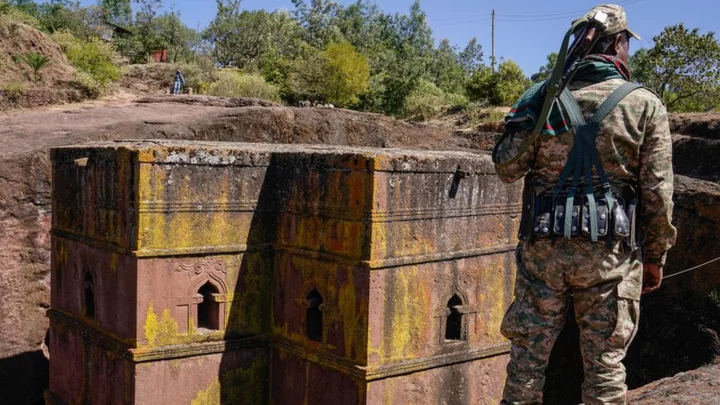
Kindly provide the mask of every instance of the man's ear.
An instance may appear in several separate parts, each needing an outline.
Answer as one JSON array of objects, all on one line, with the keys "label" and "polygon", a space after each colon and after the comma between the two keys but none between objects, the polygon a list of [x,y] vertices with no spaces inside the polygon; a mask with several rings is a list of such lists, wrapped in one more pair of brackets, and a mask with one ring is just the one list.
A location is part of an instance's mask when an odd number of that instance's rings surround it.
[{"label": "man's ear", "polygon": [[616,55],[620,53],[621,47],[623,42],[627,37],[622,33],[618,33],[620,34],[617,34],[613,42],[613,51],[614,49]]}]

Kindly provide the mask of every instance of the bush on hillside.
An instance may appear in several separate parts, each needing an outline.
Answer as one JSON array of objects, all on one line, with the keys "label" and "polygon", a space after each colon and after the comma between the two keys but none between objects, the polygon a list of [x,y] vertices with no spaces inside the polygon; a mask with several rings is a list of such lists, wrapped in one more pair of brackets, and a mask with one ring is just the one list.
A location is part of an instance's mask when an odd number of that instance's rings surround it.
[{"label": "bush on hillside", "polygon": [[34,79],[37,80],[42,80],[41,71],[46,67],[52,63],[51,57],[34,52],[27,52],[24,54],[16,55],[15,59],[24,62],[33,71]]},{"label": "bush on hillside", "polygon": [[37,29],[41,29],[42,27],[40,20],[27,13],[26,12],[15,7],[10,6],[5,3],[1,3],[7,5],[4,10],[0,15],[12,21],[22,23]]},{"label": "bush on hillside", "polygon": [[238,71],[229,70],[225,70],[219,72],[217,81],[209,85],[206,93],[213,96],[232,97],[249,97],[263,99],[275,102],[280,102],[280,94],[279,89],[275,86],[266,82],[262,76],[254,74],[244,74]]},{"label": "bush on hillside", "polygon": [[70,85],[75,87],[84,92],[86,97],[91,99],[100,97],[102,95],[106,88],[99,83],[92,75],[88,73],[83,71],[79,71],[76,75],[75,80],[70,82]]},{"label": "bush on hillside", "polygon": [[416,87],[408,96],[406,102],[406,116],[424,120],[437,117],[451,108],[467,105],[467,100],[464,96],[445,92],[430,81],[425,80],[421,80]]},{"label": "bush on hillside", "polygon": [[186,81],[185,88],[192,88],[195,93],[199,94],[203,94],[207,92],[211,84],[218,80],[218,71],[211,63],[187,63],[179,65],[178,67],[181,71]]},{"label": "bush on hillside", "polygon": [[18,82],[14,82],[6,85],[4,89],[5,94],[10,100],[15,101],[17,100],[25,93],[26,89],[24,83]]},{"label": "bush on hillside", "polygon": [[120,77],[121,69],[113,63],[117,56],[111,46],[96,38],[92,38],[88,40],[81,39],[74,36],[67,31],[54,33],[53,37],[60,45],[67,58],[77,69],[90,75],[103,91],[107,88]]},{"label": "bush on hillside", "polygon": [[482,67],[475,72],[467,83],[466,88],[467,93],[472,101],[480,101],[487,102],[492,105],[501,106],[505,106],[513,104],[532,83],[524,74],[522,70],[513,60],[508,60],[501,63],[497,72],[493,73],[489,67]]},{"label": "bush on hillside", "polygon": [[359,96],[367,92],[369,85],[370,72],[367,58],[358,52],[354,46],[347,42],[334,42],[329,44],[324,54],[329,69],[325,91],[325,96],[326,100],[339,106],[345,107],[355,104],[359,101]]}]

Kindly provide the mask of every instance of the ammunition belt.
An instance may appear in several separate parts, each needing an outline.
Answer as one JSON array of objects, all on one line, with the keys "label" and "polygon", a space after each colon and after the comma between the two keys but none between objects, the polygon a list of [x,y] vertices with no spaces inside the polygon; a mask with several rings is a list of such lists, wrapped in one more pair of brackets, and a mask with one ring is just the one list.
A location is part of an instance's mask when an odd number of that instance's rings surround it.
[{"label": "ammunition belt", "polygon": [[606,241],[609,245],[622,239],[628,247],[632,249],[637,247],[635,230],[636,224],[637,196],[632,186],[624,186],[619,189],[613,189],[613,197],[614,201],[611,209],[605,196],[601,195],[594,196],[595,202],[593,210],[587,196],[583,194],[575,195],[572,201],[571,218],[568,222],[565,216],[569,214],[566,206],[567,198],[567,192],[561,192],[555,198],[552,190],[543,190],[537,193],[534,186],[528,184],[524,193],[523,204],[523,216],[521,222],[519,238],[533,243],[535,239],[552,238],[563,238],[566,234],[565,224],[570,224],[570,238],[582,237],[591,240],[591,217],[595,216],[597,223],[597,235]]}]

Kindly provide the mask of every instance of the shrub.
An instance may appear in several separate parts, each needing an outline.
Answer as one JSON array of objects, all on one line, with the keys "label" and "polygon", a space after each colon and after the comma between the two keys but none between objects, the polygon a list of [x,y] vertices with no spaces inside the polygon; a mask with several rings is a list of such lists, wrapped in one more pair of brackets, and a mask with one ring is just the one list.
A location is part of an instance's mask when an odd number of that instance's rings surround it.
[{"label": "shrub", "polygon": [[217,81],[209,85],[206,93],[210,95],[226,97],[250,97],[263,99],[278,102],[280,101],[279,91],[277,87],[266,82],[260,75],[252,74],[243,74],[238,71],[226,70],[219,72]]},{"label": "shrub", "polygon": [[328,64],[329,69],[325,91],[325,97],[327,101],[344,107],[359,102],[359,95],[368,91],[370,73],[368,61],[366,57],[358,52],[349,42],[335,42],[329,44],[324,54]]},{"label": "shrub", "polygon": [[32,52],[28,52],[21,55],[17,55],[15,59],[17,61],[22,61],[32,69],[36,80],[41,80],[42,78],[41,73],[40,75],[41,70],[52,63],[51,58],[47,56],[38,53]]},{"label": "shrub", "polygon": [[504,128],[504,119],[507,112],[503,109],[496,109],[498,108],[483,112],[486,114],[481,120],[480,123],[475,126],[478,130],[486,132],[502,132]]},{"label": "shrub", "polygon": [[466,88],[468,95],[472,101],[486,101],[493,105],[510,105],[516,101],[531,84],[530,80],[525,76],[522,70],[516,63],[511,60],[507,60],[500,64],[498,71],[494,73],[491,72],[490,68],[482,67],[475,72],[467,83]]},{"label": "shrub", "polygon": [[190,63],[182,64],[179,67],[186,81],[185,87],[193,89],[195,93],[199,94],[207,92],[211,84],[218,80],[218,71],[212,64],[202,63],[198,64]]},{"label": "shrub", "polygon": [[15,83],[10,83],[6,85],[4,91],[8,99],[15,101],[19,99],[23,95],[25,91],[25,85],[20,82],[13,82]]},{"label": "shrub", "polygon": [[451,108],[467,105],[467,100],[464,96],[450,93],[446,93],[432,82],[425,80],[421,80],[416,87],[408,96],[406,102],[406,110],[407,116],[419,119],[425,120],[437,117]]},{"label": "shrub", "polygon": [[114,81],[118,79],[121,71],[119,67],[114,64],[116,56],[112,48],[107,44],[96,38],[85,40],[78,38],[68,32],[67,31],[53,33],[53,37],[60,45],[67,58],[77,69],[90,75],[103,91]]},{"label": "shrub", "polygon": [[105,89],[92,75],[83,71],[77,73],[74,81],[70,84],[78,88],[83,91],[88,98],[97,98],[101,96]]},{"label": "shrub", "polygon": [[41,29],[42,27],[40,20],[34,17],[26,12],[15,7],[10,6],[5,3],[1,3],[7,5],[4,12],[0,12],[0,15],[4,15],[9,20],[27,25],[37,29]]}]

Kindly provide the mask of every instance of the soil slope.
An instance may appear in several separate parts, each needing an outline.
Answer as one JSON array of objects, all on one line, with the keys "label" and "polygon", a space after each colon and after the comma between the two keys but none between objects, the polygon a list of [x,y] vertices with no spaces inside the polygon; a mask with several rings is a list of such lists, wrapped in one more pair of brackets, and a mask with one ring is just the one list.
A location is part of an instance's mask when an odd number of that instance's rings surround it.
[{"label": "soil slope", "polygon": [[[27,25],[11,20],[5,16],[0,16],[0,111],[80,101],[87,97],[84,91],[73,82],[76,77],[76,69],[70,64],[57,43],[46,34]],[[35,53],[48,57],[51,62],[40,71],[40,78],[36,77],[31,67],[21,59],[29,53]]]}]

